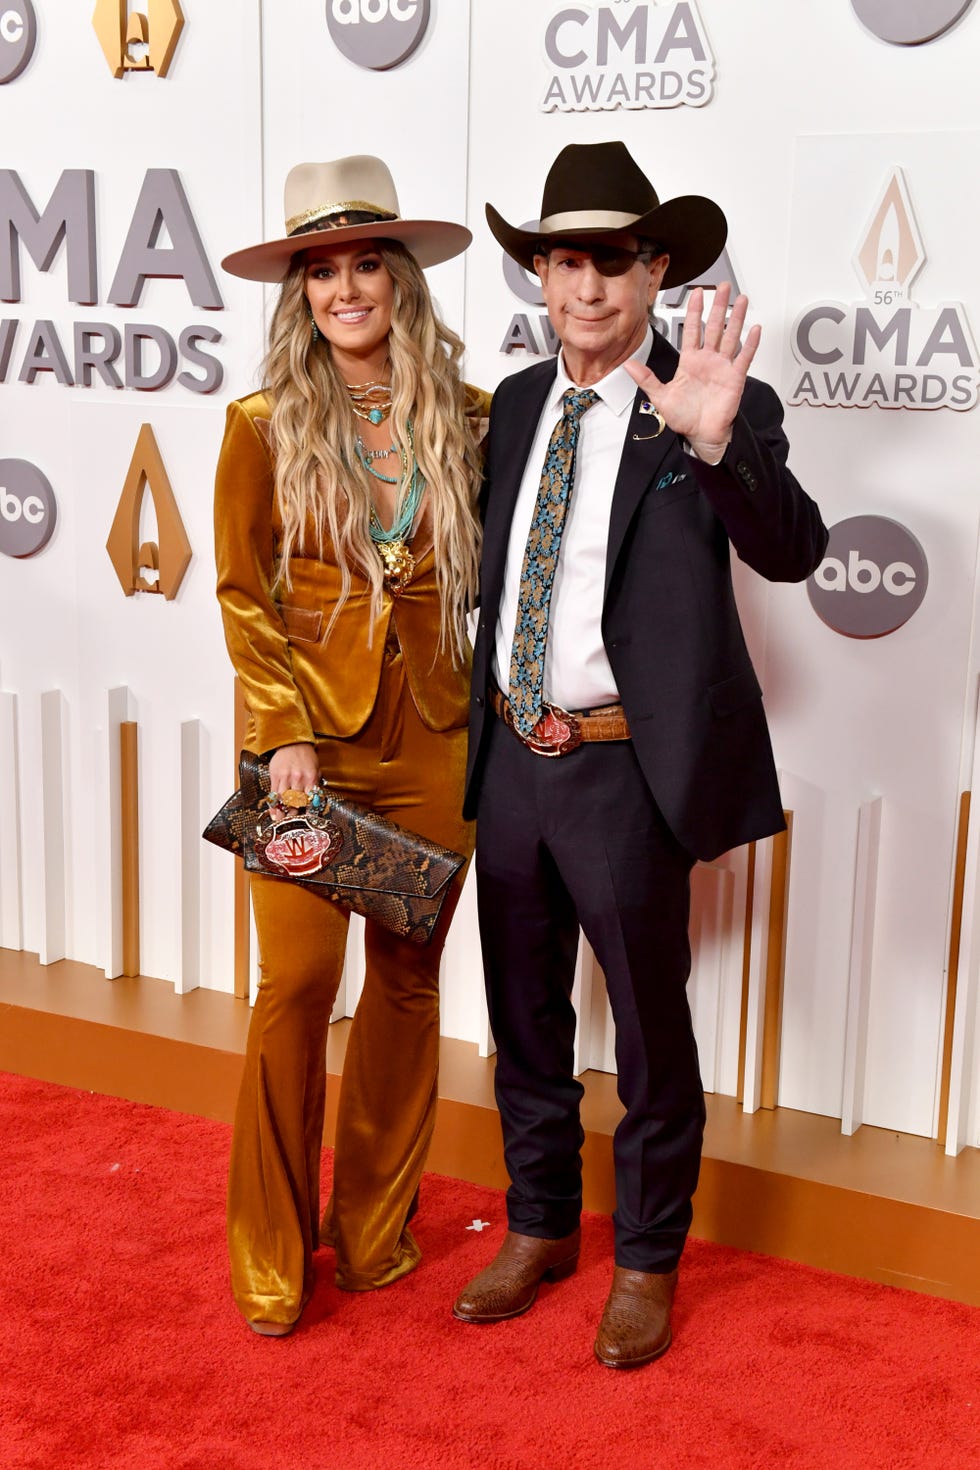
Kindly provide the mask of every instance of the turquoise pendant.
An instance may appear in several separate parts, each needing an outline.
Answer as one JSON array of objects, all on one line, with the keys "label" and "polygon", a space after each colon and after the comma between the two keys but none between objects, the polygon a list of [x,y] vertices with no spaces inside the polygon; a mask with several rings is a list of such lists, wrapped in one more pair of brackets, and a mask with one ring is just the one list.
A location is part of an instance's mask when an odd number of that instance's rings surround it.
[{"label": "turquoise pendant", "polygon": [[384,415],[381,409],[375,408],[370,410],[368,416],[373,425],[378,425],[383,421]]}]

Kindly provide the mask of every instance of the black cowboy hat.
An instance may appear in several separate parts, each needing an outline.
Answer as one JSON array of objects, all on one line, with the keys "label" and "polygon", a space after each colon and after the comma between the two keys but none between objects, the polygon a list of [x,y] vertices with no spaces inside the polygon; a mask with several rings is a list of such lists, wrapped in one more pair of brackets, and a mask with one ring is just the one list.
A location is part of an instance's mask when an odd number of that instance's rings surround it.
[{"label": "black cowboy hat", "polygon": [[533,270],[533,258],[552,243],[597,240],[625,233],[656,242],[660,253],[670,254],[670,262],[662,283],[663,287],[682,285],[700,276],[720,255],[727,239],[727,223],[721,208],[706,197],[695,195],[681,196],[661,204],[653,187],[621,141],[566,146],[553,163],[544,186],[539,228],[530,232],[509,225],[492,205],[486,204],[486,215],[491,231],[507,253],[527,269]]}]

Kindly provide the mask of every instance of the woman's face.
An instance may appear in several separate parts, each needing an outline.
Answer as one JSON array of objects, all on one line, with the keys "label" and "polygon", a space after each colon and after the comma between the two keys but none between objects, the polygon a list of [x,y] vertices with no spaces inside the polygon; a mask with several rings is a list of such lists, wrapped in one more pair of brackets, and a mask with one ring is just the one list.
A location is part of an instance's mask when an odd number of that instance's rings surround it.
[{"label": "woman's face", "polygon": [[381,258],[377,241],[359,241],[352,245],[320,245],[306,252],[305,291],[318,329],[333,350],[334,358],[342,372],[345,359],[353,365],[382,366],[387,358],[387,341],[390,330],[394,290],[392,279]]}]

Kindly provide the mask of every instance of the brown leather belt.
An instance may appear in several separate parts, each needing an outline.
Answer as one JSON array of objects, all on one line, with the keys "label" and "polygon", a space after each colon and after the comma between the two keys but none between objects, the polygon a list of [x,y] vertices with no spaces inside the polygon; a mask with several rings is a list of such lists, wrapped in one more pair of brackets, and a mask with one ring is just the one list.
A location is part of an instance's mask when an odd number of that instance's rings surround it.
[{"label": "brown leather belt", "polygon": [[523,744],[537,754],[551,757],[564,756],[586,742],[623,741],[632,738],[622,704],[615,704],[579,711],[569,712],[554,704],[542,704],[543,713],[530,736],[526,736],[516,727],[509,699],[497,687],[492,687],[489,695],[492,708]]}]

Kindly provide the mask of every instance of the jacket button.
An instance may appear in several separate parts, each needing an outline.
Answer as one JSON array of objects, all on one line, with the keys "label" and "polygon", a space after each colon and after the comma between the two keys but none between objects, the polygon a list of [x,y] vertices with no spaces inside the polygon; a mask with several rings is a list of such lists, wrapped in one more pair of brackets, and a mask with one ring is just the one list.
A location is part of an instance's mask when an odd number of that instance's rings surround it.
[{"label": "jacket button", "polygon": [[483,708],[485,703],[485,698],[481,695],[477,695],[475,702],[479,708]]}]

